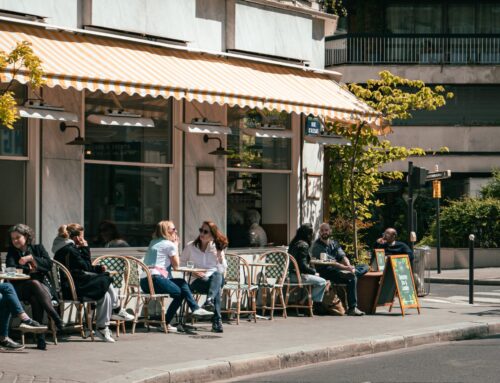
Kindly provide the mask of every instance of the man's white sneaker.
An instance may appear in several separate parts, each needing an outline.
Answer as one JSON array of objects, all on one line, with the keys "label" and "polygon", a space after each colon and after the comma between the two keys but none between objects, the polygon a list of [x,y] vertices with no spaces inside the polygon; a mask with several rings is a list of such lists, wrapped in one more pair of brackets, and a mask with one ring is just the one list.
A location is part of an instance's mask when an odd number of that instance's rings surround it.
[{"label": "man's white sneaker", "polygon": [[97,337],[106,342],[114,343],[116,341],[112,338],[111,333],[111,332],[108,327],[103,328],[105,329],[96,329],[95,334]]},{"label": "man's white sneaker", "polygon": [[192,312],[192,315],[198,317],[210,317],[214,315],[214,313],[212,312],[210,312],[202,308],[198,308]]},{"label": "man's white sneaker", "polygon": [[135,317],[127,312],[124,308],[121,308],[119,312],[115,314],[112,314],[111,319],[114,320],[131,321],[135,319]]}]

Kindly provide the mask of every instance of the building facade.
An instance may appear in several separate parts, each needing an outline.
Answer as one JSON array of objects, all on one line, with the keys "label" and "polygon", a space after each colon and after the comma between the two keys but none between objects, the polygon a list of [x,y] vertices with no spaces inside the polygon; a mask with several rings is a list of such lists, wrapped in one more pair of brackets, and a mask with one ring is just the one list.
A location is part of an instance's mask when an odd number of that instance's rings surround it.
[{"label": "building facade", "polygon": [[[351,0],[345,2],[349,14],[345,20],[341,20],[335,36],[328,37],[326,44],[326,67],[343,72],[343,81],[362,83],[377,76],[380,71],[385,70],[407,78],[423,80],[428,85],[443,85],[456,96],[438,111],[414,113],[412,120],[394,121],[393,132],[388,138],[396,145],[423,147],[430,154],[442,147],[448,147],[450,152],[412,159],[415,165],[425,167],[432,172],[437,164],[440,170],[451,169],[454,178],[446,182],[444,190],[447,196],[455,198],[465,195],[475,195],[491,174],[492,169],[500,165],[500,110],[497,106],[500,99],[500,72],[497,67],[500,62],[500,3],[496,1],[480,0],[475,2],[456,0],[417,1],[377,0]],[[390,165],[390,169],[407,170],[407,162]]]},{"label": "building facade", "polygon": [[[18,77],[14,83],[18,104],[27,106],[13,131],[1,127],[0,174],[5,181],[0,193],[2,252],[6,245],[6,229],[14,223],[25,222],[35,229],[38,240],[49,248],[60,224],[74,222],[83,223],[90,244],[104,253],[114,246],[128,246],[130,251],[147,246],[155,223],[170,218],[176,223],[184,243],[195,238],[202,220],[212,220],[228,234],[231,247],[249,247],[248,230],[251,224],[259,224],[266,233],[266,244],[286,245],[301,222],[310,222],[317,226],[322,220],[322,183],[323,152],[321,135],[308,140],[306,117],[325,114],[343,120],[371,112],[337,85],[338,73],[324,71],[325,35],[334,33],[337,17],[321,12],[317,1],[233,0],[92,0],[10,1],[0,2],[0,23],[4,52],[12,49],[16,42],[27,40],[42,59],[47,84],[36,94]],[[60,108],[39,111],[41,101]],[[84,137],[84,145],[74,145],[76,135]],[[8,72],[1,77],[4,87],[10,78]]]}]

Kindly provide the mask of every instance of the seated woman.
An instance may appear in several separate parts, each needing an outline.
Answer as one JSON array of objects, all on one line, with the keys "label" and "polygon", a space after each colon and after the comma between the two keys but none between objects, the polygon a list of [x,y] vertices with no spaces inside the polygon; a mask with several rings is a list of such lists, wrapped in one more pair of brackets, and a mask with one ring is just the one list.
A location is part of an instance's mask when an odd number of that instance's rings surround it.
[{"label": "seated woman", "polygon": [[212,332],[223,333],[221,317],[221,291],[224,284],[224,273],[227,267],[224,251],[228,245],[228,240],[213,222],[205,220],[199,230],[199,236],[185,247],[181,255],[181,262],[183,266],[188,262],[192,262],[195,268],[201,268],[208,270],[205,272],[201,272],[193,273],[194,280],[191,284],[191,290],[203,294],[207,294],[207,299],[203,308],[209,311],[214,311],[214,315],[212,325]]},{"label": "seated woman", "polygon": [[[303,283],[312,285],[312,298],[314,309],[321,312],[321,306],[326,287],[326,281],[324,278],[320,277],[315,268],[310,265],[311,258],[310,249],[313,237],[313,229],[311,224],[307,223],[308,224],[303,224],[297,229],[295,237],[292,240],[289,245],[288,252],[296,259]],[[289,275],[291,282],[298,282],[292,263],[290,263]]]},{"label": "seated woman", "polygon": [[[182,302],[185,298],[194,316],[206,316],[210,317],[214,314],[199,307],[191,292],[189,286],[185,280],[180,278],[172,278],[171,269],[177,270],[179,263],[178,249],[179,239],[174,223],[170,221],[159,221],[153,234],[153,238],[149,245],[144,261],[151,271],[155,292],[165,294],[169,294],[173,300],[169,306],[166,315],[166,320],[169,332],[177,332],[176,328],[170,325],[171,322]],[[141,278],[141,287],[144,292],[149,293],[149,287],[147,278]]]},{"label": "seated woman", "polygon": [[[73,224],[63,225],[58,229],[58,235],[54,240],[52,248],[52,252],[55,254],[54,259],[66,266],[71,273],[75,284],[76,293],[81,300],[85,298],[97,301],[96,330],[96,335],[105,342],[115,342],[108,327],[109,320],[119,320],[130,321],[135,318],[120,307],[116,292],[111,285],[112,279],[106,271],[106,267],[102,265],[93,266],[91,262],[91,256],[90,249],[87,242],[84,237],[84,229],[80,224],[72,223]],[[68,282],[63,274],[61,280],[63,290],[63,294],[69,298],[71,294]]]},{"label": "seated woman", "polygon": [[47,330],[47,327],[40,324],[36,321],[31,319],[25,312],[18,298],[14,288],[10,283],[0,283],[0,350],[11,351],[18,351],[24,349],[24,345],[18,343],[9,338],[8,335],[9,324],[11,315],[16,315],[21,321],[20,327],[35,331],[40,331]]},{"label": "seated woman", "polygon": [[[12,283],[20,300],[28,302],[31,306],[33,316],[37,322],[43,323],[44,315],[44,310],[54,322],[58,330],[62,330],[63,326],[63,322],[52,304],[52,296],[48,274],[51,270],[52,266],[52,261],[43,245],[39,244],[33,244],[34,236],[32,229],[28,226],[23,224],[18,224],[9,228],[9,246],[6,259],[6,266],[22,269],[24,274],[31,275],[29,280],[13,281]],[[45,334],[37,334],[37,349],[46,350]]]}]

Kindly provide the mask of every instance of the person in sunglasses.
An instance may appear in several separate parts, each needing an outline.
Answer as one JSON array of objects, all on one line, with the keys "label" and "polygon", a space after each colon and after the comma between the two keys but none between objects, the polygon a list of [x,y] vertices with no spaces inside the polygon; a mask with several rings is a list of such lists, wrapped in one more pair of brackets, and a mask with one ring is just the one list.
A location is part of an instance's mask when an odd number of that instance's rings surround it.
[{"label": "person in sunglasses", "polygon": [[193,273],[194,280],[190,286],[192,291],[207,295],[207,299],[202,308],[214,312],[212,327],[212,332],[223,333],[221,317],[221,293],[224,282],[224,275],[227,265],[224,252],[228,245],[228,240],[213,222],[205,220],[199,230],[199,236],[185,247],[181,255],[181,264],[186,265],[188,261],[193,264],[195,268],[202,268],[208,270],[204,272]]},{"label": "person in sunglasses", "polygon": [[[163,294],[169,294],[173,300],[169,306],[165,318],[169,332],[177,332],[177,328],[170,324],[182,302],[185,299],[194,316],[203,317],[210,317],[214,314],[200,307],[194,298],[187,282],[181,278],[173,278],[171,272],[179,267],[179,255],[178,251],[179,243],[179,237],[173,221],[164,220],[157,224],[143,262],[150,268],[155,292]],[[142,290],[149,294],[149,286],[147,278],[142,278],[140,282]]]}]

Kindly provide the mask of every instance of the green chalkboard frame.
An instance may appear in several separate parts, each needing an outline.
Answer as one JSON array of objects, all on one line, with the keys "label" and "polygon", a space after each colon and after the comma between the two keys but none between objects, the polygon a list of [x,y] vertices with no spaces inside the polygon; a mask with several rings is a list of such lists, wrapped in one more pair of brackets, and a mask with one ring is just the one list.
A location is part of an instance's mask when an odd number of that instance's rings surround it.
[{"label": "green chalkboard frame", "polygon": [[[395,296],[398,296],[403,318],[405,314],[405,309],[412,308],[416,308],[420,315],[420,305],[417,296],[409,259],[407,254],[406,254],[388,256],[388,260],[380,283],[376,298],[374,307],[385,306],[389,306],[389,313],[392,309]],[[405,271],[404,269],[402,274],[398,269],[397,266],[399,262],[404,262]],[[403,287],[409,287],[410,289],[411,297],[408,297],[408,293],[403,293]],[[410,281],[412,282],[406,286],[403,286],[403,280]],[[400,278],[403,274],[407,278]],[[404,298],[411,298],[410,301]]]},{"label": "green chalkboard frame", "polygon": [[385,269],[386,261],[385,250],[383,249],[374,249],[375,257],[375,263],[377,266],[377,271],[383,272]]}]

